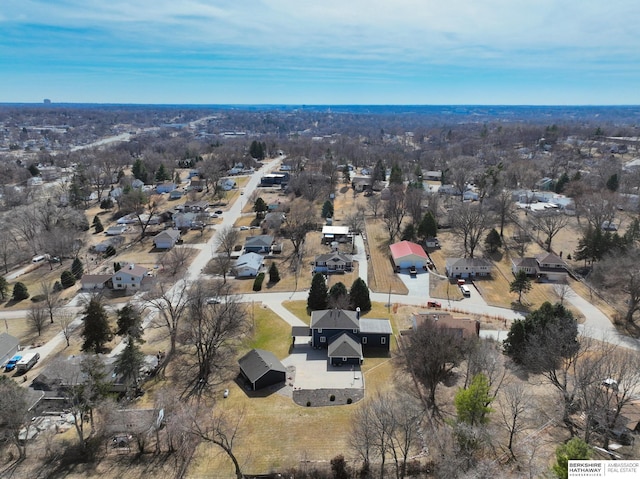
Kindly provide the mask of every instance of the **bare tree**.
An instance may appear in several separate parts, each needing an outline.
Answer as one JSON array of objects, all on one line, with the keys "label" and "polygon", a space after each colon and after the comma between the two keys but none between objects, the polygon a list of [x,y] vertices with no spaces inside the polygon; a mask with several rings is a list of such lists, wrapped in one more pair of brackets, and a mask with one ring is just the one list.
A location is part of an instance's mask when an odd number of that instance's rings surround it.
[{"label": "bare tree", "polygon": [[400,232],[404,218],[406,214],[405,199],[405,194],[401,187],[399,186],[393,188],[391,194],[384,207],[383,220],[388,230],[390,242],[393,243]]},{"label": "bare tree", "polygon": [[502,190],[495,196],[490,197],[488,201],[489,206],[496,214],[500,227],[499,232],[501,237],[503,238],[504,228],[511,220],[515,210],[515,206],[512,197],[511,192],[507,190]]},{"label": "bare tree", "polygon": [[599,189],[596,191],[593,190],[582,196],[579,202],[576,202],[576,207],[579,211],[580,216],[585,218],[589,224],[595,229],[601,229],[604,223],[612,223],[615,217],[620,200],[617,194],[605,189]]},{"label": "bare tree", "polygon": [[[213,281],[205,284],[201,282],[194,283],[189,291],[188,313],[185,324],[187,331],[187,344],[194,346],[195,367],[196,373],[189,383],[189,395],[201,395],[211,387],[211,380],[223,378],[235,353],[235,340],[248,330],[246,310],[234,297],[229,294],[229,286],[217,281]],[[215,304],[209,304],[206,299],[212,295],[222,300]]]},{"label": "bare tree", "polygon": [[173,248],[163,255],[160,261],[163,266],[165,272],[174,277],[183,274],[189,266],[190,262],[197,252],[194,248],[176,245]]},{"label": "bare tree", "polygon": [[544,234],[545,236],[544,244],[547,251],[551,251],[552,239],[568,224],[569,218],[564,213],[551,209],[536,212],[532,212],[529,216],[529,220],[533,228],[538,230]]},{"label": "bare tree", "polygon": [[70,345],[70,340],[73,329],[72,328],[72,324],[74,320],[73,313],[67,310],[61,309],[56,310],[56,315],[60,329],[66,341],[66,346],[69,347]]},{"label": "bare tree", "polygon": [[475,250],[480,243],[486,230],[491,226],[492,220],[488,211],[482,208],[481,204],[465,203],[460,204],[450,212],[450,221],[453,231],[463,238],[464,254],[473,259]]},{"label": "bare tree", "polygon": [[514,447],[517,436],[524,431],[532,427],[529,416],[532,411],[532,400],[529,391],[522,382],[518,381],[506,385],[502,390],[498,397],[500,420],[500,426],[506,430],[508,434],[508,441],[507,448],[512,457],[515,458]]},{"label": "bare tree", "polygon": [[407,338],[406,342],[403,342],[399,360],[405,370],[412,374],[427,390],[426,404],[435,416],[438,412],[438,407],[436,401],[436,392],[439,384],[450,377],[454,368],[464,359],[469,345],[467,341],[457,335],[452,331],[439,326],[437,322],[430,320],[426,320],[419,325]]},{"label": "bare tree", "polygon": [[236,479],[243,479],[244,475],[239,461],[234,450],[236,440],[237,440],[244,417],[243,413],[237,414],[237,416],[232,422],[223,415],[221,411],[214,407],[213,414],[210,408],[198,402],[197,405],[192,405],[190,415],[190,421],[186,424],[187,432],[196,437],[200,440],[211,443],[219,447],[233,463]]},{"label": "bare tree", "polygon": [[15,237],[12,233],[10,229],[4,228],[0,230],[0,260],[4,269],[6,275],[9,271],[9,267],[14,259],[16,247],[15,241]]},{"label": "bare tree", "polygon": [[317,216],[313,203],[303,199],[296,199],[291,203],[289,212],[287,213],[285,223],[281,230],[284,237],[290,240],[293,246],[293,252],[292,259],[296,261],[299,260],[301,248],[305,240],[307,233],[314,229]]},{"label": "bare tree", "polygon": [[367,198],[367,208],[376,219],[379,210],[382,203],[381,196],[379,195],[373,194]]},{"label": "bare tree", "polygon": [[466,157],[459,157],[449,162],[449,172],[448,177],[453,185],[457,193],[459,193],[461,201],[463,201],[465,192],[469,183],[472,179],[474,175],[474,171],[476,167],[476,161],[474,158]]},{"label": "bare tree", "polygon": [[217,231],[215,242],[218,250],[222,252],[226,256],[230,258],[234,250],[234,247],[239,244],[240,238],[240,233],[237,229],[232,226],[225,226]]},{"label": "bare tree", "polygon": [[422,218],[422,204],[424,196],[424,191],[422,188],[410,187],[406,189],[405,198],[405,206],[408,213],[411,216],[413,224],[418,225]]},{"label": "bare tree", "polygon": [[170,338],[170,346],[169,357],[175,352],[180,325],[189,303],[189,296],[188,292],[191,285],[187,280],[179,279],[173,287],[162,281],[157,282],[154,289],[146,294],[144,298],[145,302],[152,309],[151,314],[155,315],[153,322],[156,326],[165,328]]},{"label": "bare tree", "polygon": [[640,310],[640,269],[628,265],[635,265],[640,259],[640,249],[634,248],[620,254],[611,254],[601,261],[596,263],[590,276],[593,284],[600,288],[613,297],[621,293],[626,296],[625,300],[626,306],[625,321],[629,324],[634,323],[634,314]]},{"label": "bare tree", "polygon": [[364,214],[362,210],[358,210],[349,214],[345,218],[345,224],[349,227],[349,231],[356,234],[360,234],[364,230],[365,220]]},{"label": "bare tree", "polygon": [[30,418],[28,417],[29,411],[29,406],[27,398],[27,389],[20,387],[17,382],[3,375],[0,379],[0,438],[6,441],[12,441],[18,450],[19,456],[22,459],[26,457],[26,449],[27,441],[20,438],[20,431],[25,425],[29,428]]},{"label": "bare tree", "polygon": [[27,318],[33,330],[37,332],[39,337],[47,322],[47,312],[46,308],[39,304],[35,302],[29,309],[27,313]]},{"label": "bare tree", "polygon": [[59,306],[60,293],[54,290],[52,285],[49,282],[43,281],[40,284],[40,294],[43,298],[43,302],[46,307],[47,311],[49,315],[50,322],[53,323],[55,314]]}]

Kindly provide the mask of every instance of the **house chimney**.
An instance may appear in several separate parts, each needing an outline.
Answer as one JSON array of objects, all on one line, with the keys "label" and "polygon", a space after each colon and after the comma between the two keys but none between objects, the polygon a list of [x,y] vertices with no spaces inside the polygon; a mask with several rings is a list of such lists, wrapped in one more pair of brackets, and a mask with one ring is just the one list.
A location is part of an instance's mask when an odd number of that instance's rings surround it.
[{"label": "house chimney", "polygon": [[129,265],[129,269],[132,270],[134,269],[135,265],[134,263],[130,263]]}]

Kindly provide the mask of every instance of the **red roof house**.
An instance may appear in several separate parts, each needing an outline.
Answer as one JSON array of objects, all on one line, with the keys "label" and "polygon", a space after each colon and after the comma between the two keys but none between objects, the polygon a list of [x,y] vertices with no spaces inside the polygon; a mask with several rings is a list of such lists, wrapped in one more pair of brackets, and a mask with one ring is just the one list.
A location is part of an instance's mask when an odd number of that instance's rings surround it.
[{"label": "red roof house", "polygon": [[390,246],[391,254],[396,268],[403,269],[415,267],[417,269],[426,268],[428,260],[428,256],[422,247],[415,243],[407,241],[401,241]]}]

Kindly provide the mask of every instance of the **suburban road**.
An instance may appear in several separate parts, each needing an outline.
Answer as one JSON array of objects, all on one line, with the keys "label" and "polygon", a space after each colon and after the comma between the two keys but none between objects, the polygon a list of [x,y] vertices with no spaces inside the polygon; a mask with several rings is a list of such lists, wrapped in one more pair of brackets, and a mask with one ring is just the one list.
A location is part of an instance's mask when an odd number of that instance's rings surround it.
[{"label": "suburban road", "polygon": [[[250,196],[257,188],[263,175],[276,169],[286,157],[282,156],[265,164],[252,174],[241,195],[222,216],[221,223],[212,227],[216,232],[205,244],[196,246],[199,252],[190,266],[183,281],[194,281],[198,279],[214,253],[218,238],[218,232],[222,227],[233,226],[242,213],[242,209]],[[571,290],[564,298],[582,313],[586,321],[578,327],[582,334],[598,339],[602,339],[626,347],[640,350],[640,341],[619,334],[608,318],[596,307]],[[400,276],[409,291],[409,295],[401,295],[370,292],[371,301],[387,304],[396,304],[420,306],[424,307],[429,299],[425,292],[429,290],[429,274],[425,273],[411,279],[408,274]],[[238,299],[243,302],[256,302],[268,307],[291,325],[305,325],[302,321],[284,307],[282,302],[292,300],[307,300],[308,290],[300,290],[291,292],[262,292],[246,294]],[[456,312],[485,315],[510,321],[523,318],[521,314],[510,309],[494,307],[487,304],[477,290],[473,289],[471,297],[449,304],[443,303],[445,307],[455,308]],[[354,242],[356,249],[354,258],[359,263],[359,275],[366,283],[368,272],[365,245],[362,236],[357,236]],[[62,348],[65,341],[64,335],[60,332],[52,339],[43,345],[32,350],[40,353],[42,360]],[[13,321],[26,318],[27,310],[0,312],[0,320]],[[481,330],[481,336],[502,340],[506,338],[507,330]],[[81,300],[83,296],[80,292],[65,308],[78,315],[82,309]],[[145,327],[149,325],[157,315],[157,311],[149,311],[144,323]],[[111,351],[110,355],[119,354],[125,346],[122,341]],[[71,324],[71,330],[79,327],[82,323],[80,316]],[[179,282],[169,291],[170,295],[180,287]],[[125,303],[112,305],[111,309],[122,307]]]}]

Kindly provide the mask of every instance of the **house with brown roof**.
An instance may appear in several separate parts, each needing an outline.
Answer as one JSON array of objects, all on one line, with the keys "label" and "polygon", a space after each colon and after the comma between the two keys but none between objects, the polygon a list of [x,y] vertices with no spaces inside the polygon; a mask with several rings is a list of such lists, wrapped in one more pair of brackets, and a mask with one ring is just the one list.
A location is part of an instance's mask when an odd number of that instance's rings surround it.
[{"label": "house with brown roof", "polygon": [[480,322],[469,318],[457,318],[448,313],[436,312],[438,313],[427,312],[422,313],[414,313],[412,317],[412,325],[414,330],[427,321],[432,322],[440,327],[453,331],[456,334],[466,339],[469,338],[478,337],[480,329]]},{"label": "house with brown roof", "polygon": [[568,275],[567,266],[563,259],[552,253],[544,252],[532,257],[521,257],[512,259],[512,271],[515,276],[521,271],[525,271],[528,276],[533,277],[540,281],[560,282],[566,280]]}]

